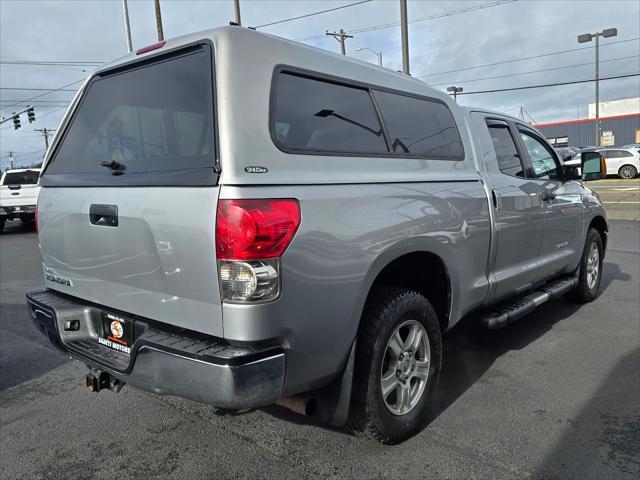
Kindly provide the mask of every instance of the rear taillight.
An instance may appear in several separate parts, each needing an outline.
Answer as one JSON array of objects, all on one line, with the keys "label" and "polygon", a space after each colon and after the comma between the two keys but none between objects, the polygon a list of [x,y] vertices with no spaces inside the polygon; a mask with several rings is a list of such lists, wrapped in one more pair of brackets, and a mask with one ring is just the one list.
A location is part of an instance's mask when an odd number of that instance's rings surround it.
[{"label": "rear taillight", "polygon": [[280,258],[290,243],[300,223],[300,210],[298,201],[294,199],[251,199],[247,200],[219,200],[216,221],[216,254],[218,261],[219,280],[223,301],[233,303],[251,303],[268,301],[277,298],[280,292]]}]

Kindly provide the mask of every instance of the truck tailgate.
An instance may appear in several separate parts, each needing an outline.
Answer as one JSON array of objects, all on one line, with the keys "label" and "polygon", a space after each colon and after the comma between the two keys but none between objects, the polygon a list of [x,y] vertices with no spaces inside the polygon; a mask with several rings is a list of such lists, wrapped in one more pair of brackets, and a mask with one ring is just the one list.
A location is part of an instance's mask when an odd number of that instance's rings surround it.
[{"label": "truck tailgate", "polygon": [[35,205],[37,202],[40,186],[35,184],[27,184],[23,185],[4,185],[0,186],[0,206],[12,206]]},{"label": "truck tailgate", "polygon": [[[215,252],[215,215],[219,186],[162,188],[134,187],[125,189],[109,187],[42,188],[38,216],[41,246],[47,287],[109,308],[217,336],[222,336],[222,311],[218,286]],[[97,217],[90,216],[91,205],[117,207],[117,226],[108,226]]]}]

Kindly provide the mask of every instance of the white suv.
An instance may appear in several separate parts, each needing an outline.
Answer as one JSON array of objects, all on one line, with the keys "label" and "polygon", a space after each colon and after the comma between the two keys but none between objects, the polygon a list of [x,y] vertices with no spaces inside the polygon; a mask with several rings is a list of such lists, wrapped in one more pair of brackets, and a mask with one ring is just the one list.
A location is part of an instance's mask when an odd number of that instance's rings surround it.
[{"label": "white suv", "polygon": [[637,149],[631,148],[607,148],[598,150],[604,155],[608,174],[617,174],[620,178],[629,179],[635,178],[640,170],[640,154]]},{"label": "white suv", "polygon": [[3,172],[0,178],[0,233],[3,229],[6,221],[18,218],[25,223],[29,223],[33,222],[35,218],[37,201],[40,190],[39,181],[40,169],[14,169]]}]

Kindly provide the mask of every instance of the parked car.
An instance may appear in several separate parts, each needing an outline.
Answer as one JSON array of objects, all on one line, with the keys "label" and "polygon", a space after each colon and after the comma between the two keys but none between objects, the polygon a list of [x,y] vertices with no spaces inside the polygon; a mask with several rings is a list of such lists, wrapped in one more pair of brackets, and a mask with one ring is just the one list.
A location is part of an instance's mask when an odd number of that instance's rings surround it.
[{"label": "parked car", "polygon": [[636,152],[636,153],[640,154],[640,144],[636,144],[638,143],[634,144],[625,145],[621,148],[627,149],[631,149],[631,150]]},{"label": "parked car", "polygon": [[[45,161],[37,220],[46,287],[26,294],[34,322],[55,346],[90,366],[85,380],[89,391],[118,390],[126,383],[159,394],[177,395],[224,408],[237,409],[278,403],[334,424],[348,423],[358,432],[385,443],[396,443],[419,431],[427,421],[443,366],[442,335],[473,311],[485,328],[498,329],[520,318],[547,301],[568,294],[585,303],[598,297],[608,229],[605,212],[597,194],[565,172],[550,144],[525,121],[481,108],[461,108],[448,96],[413,78],[347,57],[239,27],[225,27],[156,44],[93,72],[64,118]],[[603,158],[594,152],[583,154],[584,175],[602,176]]]},{"label": "parked car", "polygon": [[2,173],[0,177],[0,232],[2,232],[6,222],[15,219],[19,219],[24,223],[33,223],[35,215],[37,202],[40,189],[38,182],[40,171],[39,169],[9,169]]},{"label": "parked car", "polygon": [[561,161],[566,161],[571,159],[577,156],[579,152],[580,151],[570,147],[557,147],[559,148],[555,148],[555,150],[559,156]]},{"label": "parked car", "polygon": [[620,178],[629,179],[635,178],[640,170],[640,153],[638,150],[629,148],[606,148],[597,150],[604,155],[606,162],[608,174],[617,174]]}]

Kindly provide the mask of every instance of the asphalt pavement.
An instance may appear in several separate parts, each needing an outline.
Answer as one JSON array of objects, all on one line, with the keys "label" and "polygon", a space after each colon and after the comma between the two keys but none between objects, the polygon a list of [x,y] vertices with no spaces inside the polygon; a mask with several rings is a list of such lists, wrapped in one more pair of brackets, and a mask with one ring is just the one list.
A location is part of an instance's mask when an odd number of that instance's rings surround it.
[{"label": "asphalt pavement", "polygon": [[470,321],[464,321],[445,336],[444,367],[435,419],[422,433],[398,446],[384,447],[359,439],[340,429],[325,427],[276,406],[237,415],[220,415],[209,406],[171,397],[162,397],[125,387],[121,393],[88,394],[83,385],[86,367],[53,350],[32,325],[24,303],[24,290],[41,286],[42,276],[36,233],[13,221],[0,236],[0,479],[259,478],[309,478],[596,479],[637,479],[640,475],[640,222],[612,220],[600,299],[584,306],[558,300],[544,305],[528,317],[498,332],[477,332]]}]

